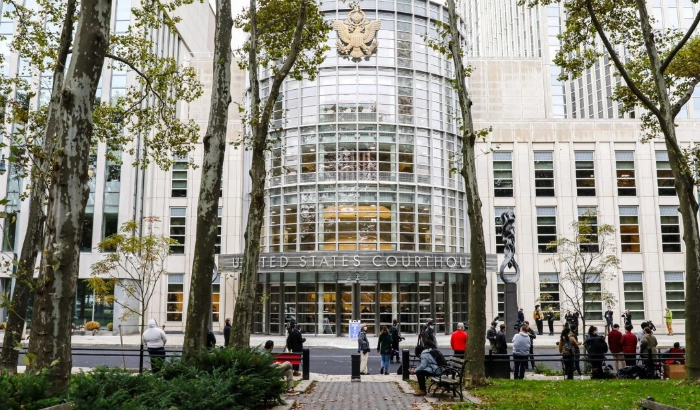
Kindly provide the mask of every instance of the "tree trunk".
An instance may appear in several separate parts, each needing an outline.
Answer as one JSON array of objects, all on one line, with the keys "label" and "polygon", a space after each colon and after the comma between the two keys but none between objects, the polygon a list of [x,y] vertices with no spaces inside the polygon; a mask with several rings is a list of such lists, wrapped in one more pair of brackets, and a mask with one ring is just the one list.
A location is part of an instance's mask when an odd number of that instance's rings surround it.
[{"label": "tree trunk", "polygon": [[461,38],[458,29],[458,17],[456,12],[454,0],[448,0],[450,35],[450,49],[455,67],[455,75],[461,115],[462,115],[462,157],[463,165],[461,171],[465,184],[470,231],[470,243],[471,271],[469,279],[468,300],[468,309],[470,333],[470,342],[467,346],[466,356],[468,361],[467,373],[471,386],[486,385],[484,363],[484,350],[486,326],[486,288],[487,284],[486,267],[486,253],[483,229],[483,217],[481,211],[482,204],[479,194],[477,180],[475,145],[477,139],[471,113],[472,102],[465,82],[466,74],[463,62],[463,56],[460,42]]},{"label": "tree trunk", "polygon": [[[59,101],[59,91],[63,82],[65,67],[72,39],[73,29],[73,19],[76,7],[76,0],[68,0],[60,41],[59,50],[53,76],[52,97],[50,103],[47,125],[42,145],[42,155],[35,156],[35,169],[38,177],[33,180],[29,200],[28,226],[25,235],[15,277],[16,281],[12,300],[9,309],[9,316],[2,346],[13,347],[20,342],[30,297],[35,284],[33,279],[37,256],[41,250],[46,216],[43,209],[46,196],[46,182],[49,177],[49,171],[47,166],[50,162],[53,152],[55,133],[57,105]],[[12,374],[16,373],[19,355],[19,350],[12,348],[2,349],[2,356],[0,360],[3,369]]]},{"label": "tree trunk", "polygon": [[204,138],[204,155],[198,207],[196,237],[183,350],[184,355],[197,352],[206,346],[206,334],[212,303],[212,274],[215,267],[215,243],[218,226],[217,219],[227,133],[228,109],[231,99],[230,91],[232,54],[231,49],[232,23],[231,0],[217,0],[214,64],[214,73],[208,129]]},{"label": "tree trunk", "polygon": [[278,97],[281,86],[292,68],[301,49],[302,33],[306,22],[307,4],[304,0],[299,9],[294,35],[289,54],[273,79],[269,94],[262,110],[258,84],[257,39],[257,23],[256,0],[251,0],[249,9],[250,21],[250,40],[248,69],[250,85],[250,103],[252,162],[249,174],[251,178],[251,199],[245,235],[245,248],[240,277],[239,293],[234,311],[231,336],[228,345],[240,348],[249,346],[252,329],[258,274],[258,262],[260,251],[260,235],[264,217],[265,206],[264,193],[266,176],[265,157],[270,120],[274,104]]},{"label": "tree trunk", "polygon": [[52,391],[58,391],[68,384],[72,365],[71,350],[71,318],[74,305],[76,281],[79,272],[80,244],[86,203],[89,195],[88,168],[93,125],[92,116],[95,95],[108,45],[112,2],[108,0],[86,0],[81,2],[79,17],[70,65],[60,92],[57,116],[56,140],[57,154],[51,165],[51,183],[47,216],[45,247],[46,253],[38,281],[29,349],[35,356],[29,367],[30,372],[52,368]]}]

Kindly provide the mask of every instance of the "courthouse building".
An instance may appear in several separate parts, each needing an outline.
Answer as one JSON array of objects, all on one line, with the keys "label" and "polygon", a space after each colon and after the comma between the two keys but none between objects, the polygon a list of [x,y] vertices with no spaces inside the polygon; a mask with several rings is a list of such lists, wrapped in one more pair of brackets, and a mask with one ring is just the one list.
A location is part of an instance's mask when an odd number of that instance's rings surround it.
[{"label": "courthouse building", "polygon": [[[423,35],[435,33],[432,21],[447,21],[447,10],[441,3],[422,0],[364,0],[355,11],[341,1],[324,1],[322,6],[328,22],[334,22],[326,58],[315,81],[285,81],[274,115],[274,128],[282,130],[269,155],[265,216],[254,332],[282,334],[285,322],[295,319],[307,334],[346,335],[350,320],[361,320],[373,332],[397,318],[404,332],[414,333],[425,319],[434,318],[439,332],[452,332],[457,322],[467,322],[467,293],[470,268],[468,224],[462,177],[457,173],[461,145],[456,122],[458,99],[449,81],[454,75],[451,61],[426,47]],[[477,161],[489,274],[487,313],[489,319],[503,312],[503,286],[495,273],[502,258],[499,216],[508,209],[515,212],[516,255],[521,271],[517,294],[528,318],[536,303],[559,310],[571,309],[565,298],[564,266],[551,262],[550,240],[571,234],[570,224],[588,212],[596,215],[594,223],[614,225],[617,254],[621,262],[612,279],[599,282],[599,289],[614,294],[616,315],[626,308],[633,310],[636,324],[646,317],[660,324],[665,305],[673,309],[677,332],[684,331],[684,247],[672,175],[662,138],[641,144],[639,112],[625,113],[609,97],[619,81],[607,56],[602,58],[578,80],[558,82],[559,69],[551,63],[566,19],[558,5],[528,9],[508,0],[463,2],[461,27],[467,40],[467,60],[476,68],[468,83],[474,100],[473,112],[478,128],[493,126],[493,132],[478,147]],[[89,277],[89,266],[101,256],[94,246],[119,223],[146,215],[160,216],[162,232],[179,241],[168,261],[168,272],[151,304],[151,315],[171,331],[183,331],[193,253],[200,169],[186,169],[180,161],[170,171],[133,169],[126,158],[121,168],[97,156],[90,241],[81,257],[80,279]],[[229,146],[224,169],[217,262],[220,274],[213,285],[215,330],[233,314],[248,203],[250,156]],[[208,6],[192,5],[202,17],[194,20],[185,12],[178,43],[183,61],[197,68],[206,95],[181,111],[205,128],[211,87],[212,13]],[[688,28],[699,7],[688,0],[656,0],[649,3],[660,26]],[[678,136],[683,147],[700,141],[700,88],[678,117]],[[82,322],[101,311],[105,321],[119,322],[118,314],[96,302],[80,281],[76,319]],[[233,99],[243,101],[245,74],[234,68]],[[232,106],[229,128],[230,140],[237,140],[241,122]],[[600,324],[605,306],[592,304],[588,317]],[[9,173],[2,179],[9,196],[19,189]],[[262,94],[270,90],[270,72],[260,72]],[[0,288],[7,292],[12,287],[8,272],[1,272]],[[20,214],[15,242],[21,244],[25,223]],[[120,180],[115,183],[107,169],[119,169]],[[112,91],[113,80],[103,82],[103,94]],[[191,154],[201,164],[202,144]],[[351,27],[361,27],[362,38]]]}]

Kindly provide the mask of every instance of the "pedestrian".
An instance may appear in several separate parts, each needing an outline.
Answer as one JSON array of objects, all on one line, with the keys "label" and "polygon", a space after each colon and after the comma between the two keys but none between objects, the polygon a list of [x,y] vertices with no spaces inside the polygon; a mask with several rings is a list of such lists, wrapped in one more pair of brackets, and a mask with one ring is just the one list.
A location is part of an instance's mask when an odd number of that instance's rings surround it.
[{"label": "pedestrian", "polygon": [[583,346],[586,348],[591,366],[591,379],[603,379],[603,368],[602,370],[603,361],[608,350],[608,346],[603,336],[598,335],[598,329],[594,326],[590,326],[588,332],[588,336]]},{"label": "pedestrian", "polygon": [[513,345],[514,378],[515,379],[524,379],[524,375],[531,346],[531,338],[528,332],[528,325],[523,325],[520,329],[519,333],[515,334],[512,341]]},{"label": "pedestrian", "polygon": [[380,374],[389,374],[389,366],[390,358],[392,354],[392,337],[387,327],[383,325],[380,330],[380,334],[378,339],[377,352],[381,357],[381,365]]},{"label": "pedestrian", "polygon": [[[530,326],[528,321],[525,321],[524,324],[527,328],[527,332],[529,337],[530,337],[530,346],[529,350],[530,360],[532,367],[533,371],[535,369],[534,350],[534,340],[538,336],[536,336],[534,331],[533,330]],[[527,361],[525,365],[526,367],[527,370]]]},{"label": "pedestrian", "polygon": [[629,309],[625,309],[625,311],[622,315],[623,320],[624,318],[625,328],[628,326],[626,325],[632,325],[632,315],[630,311],[629,313]]},{"label": "pedestrian", "polygon": [[579,327],[579,322],[580,314],[578,311],[574,311],[574,312],[572,316],[572,323],[570,327],[572,332],[574,333],[577,338],[579,333],[579,331],[578,333]]},{"label": "pedestrian", "polygon": [[432,318],[428,318],[421,332],[420,337],[425,347],[425,342],[429,340],[433,342],[433,345],[437,348],[438,345],[434,329],[434,322]]},{"label": "pedestrian", "polygon": [[451,337],[450,344],[453,350],[453,354],[456,356],[464,357],[464,355],[468,338],[468,334],[464,328],[464,324],[460,322],[457,325],[456,331],[452,333]]},{"label": "pedestrian", "polygon": [[536,305],[533,314],[533,318],[535,321],[537,329],[537,335],[543,335],[543,323],[544,315],[540,308],[540,305]]},{"label": "pedestrian", "polygon": [[[273,366],[279,367],[283,375],[287,380],[287,394],[297,394],[294,390],[293,367],[291,363],[286,361],[282,363],[273,363]],[[266,353],[271,356],[273,355],[272,351],[274,347],[274,342],[271,340],[269,340],[265,343],[264,348]]]},{"label": "pedestrian", "polygon": [[644,330],[644,335],[641,342],[640,347],[640,355],[645,359],[656,356],[658,343],[650,327],[646,327]]},{"label": "pedestrian", "polygon": [[547,311],[545,316],[548,323],[549,331],[549,335],[552,336],[554,335],[554,327],[555,313],[552,307],[550,306]]},{"label": "pedestrian", "polygon": [[369,342],[366,333],[367,327],[364,323],[361,327],[360,332],[358,336],[358,351],[361,355],[360,372],[362,374],[369,375],[368,364],[368,360],[370,351]]},{"label": "pedestrian", "polygon": [[573,316],[570,311],[571,310],[567,310],[565,316],[565,322],[568,326],[570,330],[573,326]]},{"label": "pedestrian", "polygon": [[[289,351],[296,353],[303,353],[303,343],[307,340],[302,336],[301,329],[301,324],[295,324],[294,328],[290,332],[287,339],[287,347]],[[293,365],[294,372],[294,376],[301,376],[301,372],[299,370],[299,364]]]},{"label": "pedestrian", "polygon": [[401,341],[405,340],[401,335],[399,323],[397,319],[393,319],[392,325],[390,329],[390,333],[392,337],[392,353],[390,359],[390,363],[394,363],[394,355],[396,358],[396,363],[400,362],[399,354],[400,350],[399,345]]},{"label": "pedestrian", "polygon": [[506,328],[506,324],[502,323],[496,337],[496,354],[508,354],[507,349]]},{"label": "pedestrian", "polygon": [[632,334],[633,327],[630,323],[624,327],[626,331],[623,335],[621,340],[622,344],[622,348],[625,358],[626,366],[634,366],[636,363],[636,359],[637,337],[633,332]]},{"label": "pedestrian", "polygon": [[224,347],[228,347],[231,331],[231,318],[226,318],[225,321],[225,325],[223,333],[224,333]]},{"label": "pedestrian", "polygon": [[437,349],[432,340],[427,340],[425,344],[424,349],[421,353],[420,358],[420,364],[415,369],[409,370],[409,373],[415,374],[418,380],[419,390],[414,392],[414,396],[424,396],[427,394],[426,389],[426,378],[436,374],[439,368],[439,366],[435,357],[431,351]]},{"label": "pedestrian", "polygon": [[142,335],[143,344],[147,347],[150,359],[152,372],[154,373],[158,372],[161,368],[166,356],[165,347],[167,341],[167,337],[165,333],[157,324],[156,319],[150,319],[148,322],[148,328]]},{"label": "pedestrian", "polygon": [[521,307],[520,307],[517,314],[517,320],[519,325],[521,325],[523,324],[525,320],[523,308]]},{"label": "pedestrian", "polygon": [[609,349],[612,355],[614,362],[615,371],[617,372],[621,367],[624,367],[624,358],[622,342],[622,334],[619,330],[619,324],[613,324],[613,328],[608,334],[608,341]]},{"label": "pedestrian", "polygon": [[557,343],[558,349],[562,356],[565,378],[568,379],[573,379],[573,375],[574,365],[573,361],[574,359],[574,347],[577,342],[573,337],[569,327],[566,325],[561,334],[560,339]]},{"label": "pedestrian", "polygon": [[575,343],[573,345],[574,354],[573,361],[573,365],[578,374],[581,379],[583,374],[580,367],[580,361],[581,355],[580,348],[581,344],[578,340],[577,336],[572,330],[569,334],[570,337],[574,339]]},{"label": "pedestrian", "polygon": [[491,327],[487,330],[486,337],[490,344],[490,351],[495,354],[497,351],[496,347],[497,337],[498,332],[497,327],[498,323],[494,320],[491,324]]},{"label": "pedestrian", "polygon": [[665,321],[668,333],[669,336],[673,336],[673,330],[672,325],[673,315],[671,310],[667,307],[665,309]]},{"label": "pedestrian", "polygon": [[206,345],[208,349],[212,349],[215,347],[216,343],[216,338],[214,334],[211,329],[207,329]]},{"label": "pedestrian", "polygon": [[613,312],[611,308],[611,306],[607,306],[607,309],[605,313],[604,312],[604,316],[606,323],[605,334],[606,334],[612,330],[613,322]]}]

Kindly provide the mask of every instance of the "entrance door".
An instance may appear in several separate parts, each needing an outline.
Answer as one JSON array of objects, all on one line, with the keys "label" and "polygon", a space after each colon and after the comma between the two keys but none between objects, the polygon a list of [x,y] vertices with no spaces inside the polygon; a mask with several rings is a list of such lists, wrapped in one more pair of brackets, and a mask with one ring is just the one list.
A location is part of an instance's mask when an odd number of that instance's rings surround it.
[{"label": "entrance door", "polygon": [[353,319],[353,300],[355,299],[353,296],[353,284],[344,284],[338,283],[339,292],[338,307],[337,309],[340,314],[340,325],[341,334],[349,335],[349,321]]},{"label": "entrance door", "polygon": [[376,322],[378,318],[378,313],[377,309],[378,305],[376,292],[377,284],[372,284],[360,283],[360,317],[361,323],[367,325],[367,334],[377,334]]}]

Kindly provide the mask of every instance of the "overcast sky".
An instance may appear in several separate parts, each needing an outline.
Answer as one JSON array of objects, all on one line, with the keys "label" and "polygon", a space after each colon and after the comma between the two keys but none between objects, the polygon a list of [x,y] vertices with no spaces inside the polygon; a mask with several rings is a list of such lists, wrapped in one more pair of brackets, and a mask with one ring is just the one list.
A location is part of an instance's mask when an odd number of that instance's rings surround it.
[{"label": "overcast sky", "polygon": [[[232,0],[232,13],[234,18],[242,11],[243,7],[249,5],[249,0]],[[241,46],[245,37],[244,36],[243,32],[234,28],[232,39],[232,48],[236,49]],[[215,0],[209,0],[213,10],[216,11],[216,7]]]}]

